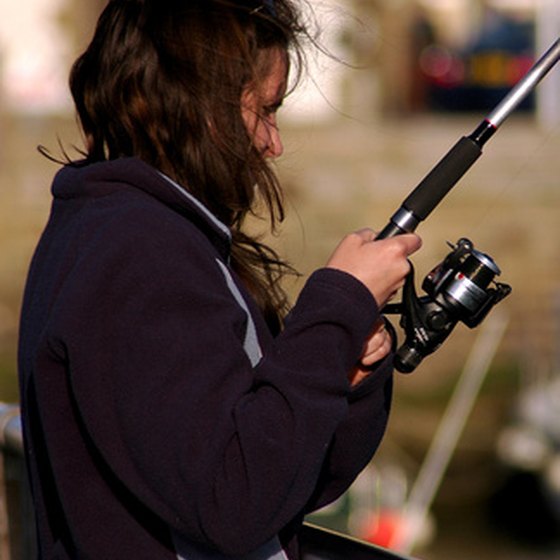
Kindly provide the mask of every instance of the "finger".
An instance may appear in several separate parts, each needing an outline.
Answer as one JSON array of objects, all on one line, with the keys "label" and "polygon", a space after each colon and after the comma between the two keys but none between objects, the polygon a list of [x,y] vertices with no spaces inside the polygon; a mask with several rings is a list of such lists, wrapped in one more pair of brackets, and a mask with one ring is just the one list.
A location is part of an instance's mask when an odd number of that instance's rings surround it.
[{"label": "finger", "polygon": [[385,302],[385,303],[389,303],[390,302],[395,298],[398,293],[399,289],[404,285],[404,280],[398,287],[398,289],[392,292],[388,297]]},{"label": "finger", "polygon": [[365,242],[370,242],[374,240],[377,234],[375,231],[370,228],[363,228],[353,232],[357,235]]},{"label": "finger", "polygon": [[364,366],[370,366],[389,355],[391,348],[391,344],[390,340],[387,340],[373,352],[362,357],[360,363]]},{"label": "finger", "polygon": [[418,250],[419,250],[422,245],[422,240],[418,235],[414,234],[404,234],[397,237],[402,241],[406,255],[409,256]]},{"label": "finger", "polygon": [[362,362],[367,361],[371,362],[380,352],[384,354],[386,349],[391,346],[391,335],[384,329],[371,336],[368,340],[362,356]]}]

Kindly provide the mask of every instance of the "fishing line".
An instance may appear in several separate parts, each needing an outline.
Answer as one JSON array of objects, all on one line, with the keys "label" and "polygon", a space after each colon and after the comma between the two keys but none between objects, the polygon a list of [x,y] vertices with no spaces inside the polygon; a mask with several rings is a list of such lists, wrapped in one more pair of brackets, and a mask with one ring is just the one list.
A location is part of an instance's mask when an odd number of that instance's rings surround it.
[{"label": "fishing line", "polygon": [[[516,185],[528,183],[526,179],[531,177],[532,170],[537,169],[539,160],[550,155],[543,155],[544,150],[543,147],[550,144],[552,138],[559,135],[560,127],[556,127],[554,130],[550,130],[546,133],[538,134],[542,137],[538,142],[531,144],[530,153],[525,144],[523,148],[523,159],[516,165],[516,169],[508,173],[509,179],[498,189],[492,187],[492,195],[487,197],[487,204],[477,214],[476,222],[469,227],[469,236],[481,228],[482,224],[488,220],[490,214],[495,214],[497,209],[500,205],[497,200],[504,197],[505,193],[510,192]],[[535,128],[537,132],[542,132],[539,128]],[[538,127],[535,123],[533,126]],[[540,153],[541,157],[537,157]]]}]

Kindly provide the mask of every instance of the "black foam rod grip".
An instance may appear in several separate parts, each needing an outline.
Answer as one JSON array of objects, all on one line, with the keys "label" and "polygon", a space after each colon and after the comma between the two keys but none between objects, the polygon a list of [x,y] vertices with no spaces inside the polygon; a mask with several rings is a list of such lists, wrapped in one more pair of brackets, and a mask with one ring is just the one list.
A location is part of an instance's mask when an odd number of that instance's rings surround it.
[{"label": "black foam rod grip", "polygon": [[424,220],[439,203],[443,198],[482,154],[482,149],[475,141],[468,137],[462,137],[455,145],[431,171],[404,201],[403,207],[415,215],[419,221]]}]

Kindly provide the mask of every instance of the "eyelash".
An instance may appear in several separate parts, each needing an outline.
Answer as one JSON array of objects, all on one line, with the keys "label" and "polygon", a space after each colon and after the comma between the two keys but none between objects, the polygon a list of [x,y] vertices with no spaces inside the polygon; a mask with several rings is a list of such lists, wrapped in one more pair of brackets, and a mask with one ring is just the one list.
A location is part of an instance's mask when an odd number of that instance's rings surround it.
[{"label": "eyelash", "polygon": [[280,103],[275,103],[275,104],[263,107],[263,112],[266,117],[270,116],[277,113],[280,108],[282,104]]}]

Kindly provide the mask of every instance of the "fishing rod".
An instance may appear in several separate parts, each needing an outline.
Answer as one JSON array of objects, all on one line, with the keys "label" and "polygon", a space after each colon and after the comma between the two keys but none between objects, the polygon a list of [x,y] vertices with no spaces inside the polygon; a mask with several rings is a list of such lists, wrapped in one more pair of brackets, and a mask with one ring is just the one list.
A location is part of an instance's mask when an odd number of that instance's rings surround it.
[{"label": "fishing rod", "polygon": [[[385,313],[401,314],[400,326],[405,330],[406,339],[397,352],[395,358],[395,369],[405,373],[413,371],[425,357],[437,350],[459,321],[474,329],[494,306],[511,292],[511,286],[494,281],[501,271],[491,257],[475,249],[471,241],[464,238],[452,246],[452,251],[425,278],[422,286],[428,295],[418,298],[414,285],[414,267],[406,278],[401,304],[387,304],[384,309]],[[558,38],[502,100],[483,120],[471,134],[460,139],[407,197],[376,239],[383,239],[415,231],[418,226],[435,208],[482,154],[484,146],[507,118],[534,89],[560,59],[560,38]]]}]

